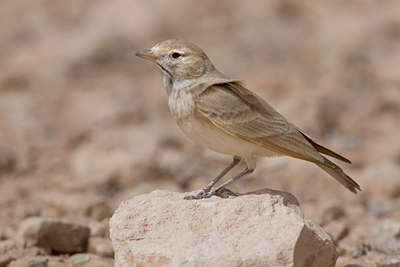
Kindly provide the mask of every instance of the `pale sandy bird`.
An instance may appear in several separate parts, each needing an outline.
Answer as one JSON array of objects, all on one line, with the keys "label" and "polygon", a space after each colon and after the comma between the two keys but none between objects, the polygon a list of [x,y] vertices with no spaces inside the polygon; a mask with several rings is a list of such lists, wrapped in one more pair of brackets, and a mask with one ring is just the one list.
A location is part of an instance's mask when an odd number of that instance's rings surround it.
[{"label": "pale sandy bird", "polygon": [[[202,146],[217,152],[233,156],[233,161],[215,178],[196,195],[186,197],[186,199],[194,199],[207,198],[215,194],[226,197],[228,191],[224,187],[241,177],[253,172],[256,166],[256,160],[260,157],[285,155],[304,160],[314,163],[332,176],[349,190],[355,194],[361,187],[345,173],[341,168],[321,154],[327,155],[347,163],[351,163],[349,160],[318,144],[294,125],[288,121],[259,96],[244,87],[240,81],[226,77],[217,70],[203,51],[193,43],[176,39],[171,39],[159,43],[150,49],[142,50],[136,53],[137,56],[155,63],[162,70],[164,86],[168,94],[168,106],[178,125],[189,138]],[[217,187],[212,187],[229,171],[242,160],[246,163],[246,169]]]}]

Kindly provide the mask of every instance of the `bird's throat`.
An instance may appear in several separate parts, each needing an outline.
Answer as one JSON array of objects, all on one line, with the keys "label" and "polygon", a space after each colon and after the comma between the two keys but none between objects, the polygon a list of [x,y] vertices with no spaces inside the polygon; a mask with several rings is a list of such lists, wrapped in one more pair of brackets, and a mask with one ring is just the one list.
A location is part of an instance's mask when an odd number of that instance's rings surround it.
[{"label": "bird's throat", "polygon": [[163,79],[163,83],[164,87],[166,90],[168,95],[170,95],[172,88],[173,81],[172,76],[166,69],[159,64],[157,62],[157,65],[161,71],[162,73]]}]

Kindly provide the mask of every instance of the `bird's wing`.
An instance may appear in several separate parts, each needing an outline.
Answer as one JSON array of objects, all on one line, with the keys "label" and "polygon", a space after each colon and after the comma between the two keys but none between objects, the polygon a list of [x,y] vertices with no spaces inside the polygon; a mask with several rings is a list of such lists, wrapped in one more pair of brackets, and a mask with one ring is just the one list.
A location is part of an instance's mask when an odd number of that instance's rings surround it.
[{"label": "bird's wing", "polygon": [[211,121],[215,126],[232,135],[261,146],[276,153],[290,156],[314,162],[322,162],[323,158],[312,145],[294,125],[289,122],[262,99],[247,89],[237,82],[228,82],[230,83],[215,84],[203,91],[196,99],[196,103],[199,113]]}]

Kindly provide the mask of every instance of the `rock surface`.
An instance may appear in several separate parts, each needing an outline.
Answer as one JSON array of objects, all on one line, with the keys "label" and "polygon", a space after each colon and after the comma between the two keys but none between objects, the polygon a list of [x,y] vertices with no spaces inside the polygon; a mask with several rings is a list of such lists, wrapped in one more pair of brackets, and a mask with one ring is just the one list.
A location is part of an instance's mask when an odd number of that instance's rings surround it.
[{"label": "rock surface", "polygon": [[294,197],[283,192],[273,191],[273,194],[252,194],[226,199],[215,197],[198,201],[188,201],[183,199],[184,195],[167,191],[155,191],[122,202],[110,221],[110,232],[115,252],[115,266],[155,265],[188,266],[302,266],[334,266],[338,255],[331,238],[318,225],[311,221],[303,219],[301,212]]},{"label": "rock surface", "polygon": [[85,250],[87,246],[90,230],[88,227],[59,219],[32,217],[22,222],[17,236],[17,246],[21,248],[34,246],[43,247],[51,252],[62,253],[70,253],[81,252]]}]

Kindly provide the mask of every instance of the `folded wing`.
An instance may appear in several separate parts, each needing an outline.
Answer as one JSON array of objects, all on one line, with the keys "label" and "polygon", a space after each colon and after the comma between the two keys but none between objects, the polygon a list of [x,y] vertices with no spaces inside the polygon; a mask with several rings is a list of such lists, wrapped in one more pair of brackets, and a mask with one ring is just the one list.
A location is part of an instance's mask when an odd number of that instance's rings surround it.
[{"label": "folded wing", "polygon": [[337,155],[340,160],[344,158],[312,141],[309,137],[299,131],[294,125],[289,122],[262,99],[247,89],[237,82],[216,84],[211,86],[197,97],[196,104],[201,115],[209,119],[213,124],[229,134],[239,137],[247,141],[261,146],[276,153],[290,156],[317,163],[323,162],[323,158],[318,152],[324,153],[329,151],[331,156]]}]

